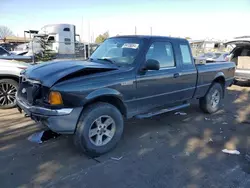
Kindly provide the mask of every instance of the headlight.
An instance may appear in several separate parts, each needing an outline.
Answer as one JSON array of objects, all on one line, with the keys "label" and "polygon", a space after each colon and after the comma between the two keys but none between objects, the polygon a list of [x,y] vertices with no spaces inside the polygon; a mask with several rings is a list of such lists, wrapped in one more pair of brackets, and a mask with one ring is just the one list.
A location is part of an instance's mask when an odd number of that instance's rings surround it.
[{"label": "headlight", "polygon": [[49,103],[52,105],[62,105],[63,103],[63,101],[60,93],[55,91],[51,91],[49,95]]}]

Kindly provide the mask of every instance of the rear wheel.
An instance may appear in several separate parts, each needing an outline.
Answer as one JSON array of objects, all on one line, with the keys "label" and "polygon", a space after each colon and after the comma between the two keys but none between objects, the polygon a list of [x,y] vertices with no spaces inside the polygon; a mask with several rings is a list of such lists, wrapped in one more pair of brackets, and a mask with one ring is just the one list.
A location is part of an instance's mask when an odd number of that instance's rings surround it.
[{"label": "rear wheel", "polygon": [[200,99],[200,107],[204,112],[209,113],[213,113],[219,110],[220,106],[221,106],[221,102],[223,94],[223,88],[221,84],[219,83],[213,83],[213,84],[210,88],[207,93],[204,97]]},{"label": "rear wheel", "polygon": [[90,106],[82,113],[79,121],[77,127],[74,137],[74,141],[76,146],[88,155],[92,157],[96,157],[109,151],[113,149],[121,138],[123,131],[123,118],[119,110],[114,106],[110,104],[106,103],[97,103]]},{"label": "rear wheel", "polygon": [[18,84],[15,80],[9,79],[1,79],[0,82],[0,109],[5,109],[12,108],[16,106],[16,95],[18,88]]}]

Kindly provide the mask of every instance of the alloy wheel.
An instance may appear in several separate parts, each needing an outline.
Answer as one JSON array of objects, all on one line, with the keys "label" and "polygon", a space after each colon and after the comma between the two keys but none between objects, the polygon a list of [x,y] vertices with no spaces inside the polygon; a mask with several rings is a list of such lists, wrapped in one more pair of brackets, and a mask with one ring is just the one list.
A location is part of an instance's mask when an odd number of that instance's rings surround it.
[{"label": "alloy wheel", "polygon": [[16,86],[13,85],[9,83],[0,83],[0,106],[5,106],[15,104],[16,98],[16,94],[17,90]]},{"label": "alloy wheel", "polygon": [[107,115],[103,115],[105,116],[101,116],[95,120],[94,121],[90,127],[89,132],[89,138],[92,144],[93,144],[96,146],[103,146],[110,142],[111,140],[114,136],[116,130],[116,126],[115,122],[112,117],[111,117]]}]

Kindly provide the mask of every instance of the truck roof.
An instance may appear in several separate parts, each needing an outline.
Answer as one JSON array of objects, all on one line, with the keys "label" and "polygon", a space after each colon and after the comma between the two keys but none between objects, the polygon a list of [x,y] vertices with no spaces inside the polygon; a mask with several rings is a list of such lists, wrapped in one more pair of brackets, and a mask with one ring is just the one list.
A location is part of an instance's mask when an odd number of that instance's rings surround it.
[{"label": "truck roof", "polygon": [[182,38],[178,38],[163,36],[159,36],[143,35],[122,35],[120,36],[109,37],[112,38],[121,38],[125,37],[132,38],[149,39],[161,39],[176,40],[188,42],[186,39]]}]

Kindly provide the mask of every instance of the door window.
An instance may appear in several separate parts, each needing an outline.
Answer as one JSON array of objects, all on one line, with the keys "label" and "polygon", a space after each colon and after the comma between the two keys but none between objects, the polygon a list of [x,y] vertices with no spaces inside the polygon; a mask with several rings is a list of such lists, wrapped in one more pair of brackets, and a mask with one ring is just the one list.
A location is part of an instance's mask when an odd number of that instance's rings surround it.
[{"label": "door window", "polygon": [[49,36],[48,39],[48,43],[52,43],[55,42],[55,37],[53,36]]},{"label": "door window", "polygon": [[173,49],[171,43],[167,42],[154,42],[150,47],[146,55],[146,60],[151,59],[157,60],[160,64],[160,68],[173,67],[175,66],[174,56],[173,53]]}]

